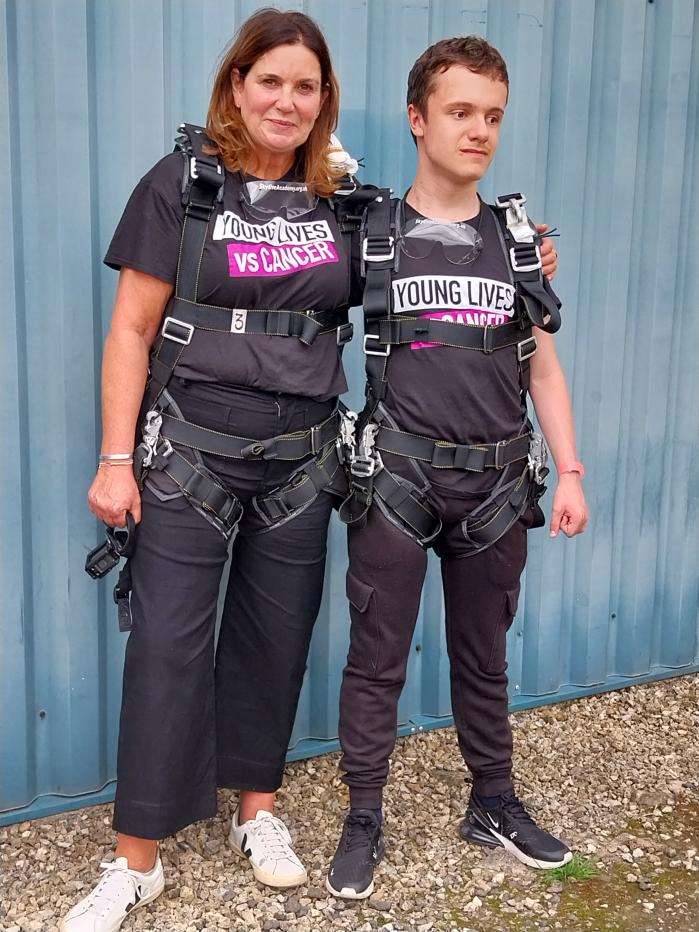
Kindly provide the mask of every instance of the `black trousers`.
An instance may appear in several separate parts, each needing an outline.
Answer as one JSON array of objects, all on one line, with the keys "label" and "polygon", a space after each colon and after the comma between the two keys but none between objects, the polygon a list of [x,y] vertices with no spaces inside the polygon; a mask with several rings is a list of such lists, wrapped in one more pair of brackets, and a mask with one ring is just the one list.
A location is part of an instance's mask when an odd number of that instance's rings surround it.
[{"label": "black trousers", "polygon": [[[167,478],[153,474],[154,489],[144,488],[142,517],[132,562],[132,610],[134,626],[127,641],[119,738],[114,829],[132,835],[156,840],[216,813],[216,785],[271,792],[279,788],[306,664],[311,634],[321,598],[332,497],[323,493],[298,516],[272,529],[265,529],[249,504],[253,495],[279,487],[299,465],[272,461],[248,462],[205,456],[205,462],[246,505],[244,516],[232,545],[230,574],[218,642],[215,649],[216,608],[220,582],[228,554],[225,540],[177,491]],[[220,431],[262,439],[312,426],[329,415],[335,403],[243,389],[174,380],[170,391],[186,419]]]},{"label": "black trousers", "polygon": [[[406,670],[427,564],[427,555],[421,547],[388,520],[374,504],[365,527],[348,529],[350,563],[346,582],[351,616],[350,646],[341,689],[339,734],[343,752],[341,764],[353,807],[380,808],[396,736],[398,702],[405,680]],[[492,796],[512,788],[512,735],[508,717],[506,635],[515,615],[527,548],[526,533],[532,517],[525,516],[488,550],[468,557],[449,556],[450,540],[458,531],[458,519],[468,512],[463,500],[435,499],[444,521],[444,530],[436,542],[441,561],[452,706],[460,749],[479,793]]]}]

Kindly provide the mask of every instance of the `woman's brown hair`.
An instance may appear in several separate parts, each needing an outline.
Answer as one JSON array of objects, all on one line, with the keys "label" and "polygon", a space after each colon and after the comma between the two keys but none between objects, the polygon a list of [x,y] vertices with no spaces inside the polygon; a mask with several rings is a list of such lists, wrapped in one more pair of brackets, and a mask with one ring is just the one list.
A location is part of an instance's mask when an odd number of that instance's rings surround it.
[{"label": "woman's brown hair", "polygon": [[255,62],[264,54],[280,45],[302,44],[317,56],[321,72],[321,92],[324,98],[318,118],[306,142],[300,148],[297,161],[309,190],[321,196],[329,196],[338,188],[337,181],[343,172],[333,168],[328,160],[330,136],[337,126],[339,110],[339,88],[332,66],[329,51],[321,30],[311,18],[300,12],[283,12],[269,7],[256,12],[244,22],[224,56],[215,79],[207,117],[207,133],[228,170],[244,169],[254,158],[254,147],[233,97],[233,76],[236,71],[244,79]]}]

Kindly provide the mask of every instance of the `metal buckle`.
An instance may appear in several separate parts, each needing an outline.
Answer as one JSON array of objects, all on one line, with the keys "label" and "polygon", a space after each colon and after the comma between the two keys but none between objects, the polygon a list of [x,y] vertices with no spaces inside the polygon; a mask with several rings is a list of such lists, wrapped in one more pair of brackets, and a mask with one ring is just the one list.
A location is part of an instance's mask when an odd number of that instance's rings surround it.
[{"label": "metal buckle", "polygon": [[321,425],[314,425],[309,430],[311,446],[311,453],[315,455],[321,451],[322,447],[318,445],[320,440],[321,431],[322,429]]},{"label": "metal buckle", "polygon": [[[536,336],[532,335],[527,339],[517,344],[517,358],[519,362],[525,361],[533,356],[537,349],[537,341]],[[533,344],[532,348],[529,350],[522,349],[529,344]]]},{"label": "metal buckle", "polygon": [[370,421],[365,427],[357,446],[357,450],[351,461],[350,472],[355,476],[365,478],[371,478],[378,468],[382,468],[383,464],[379,454],[375,449],[375,442],[379,427]]},{"label": "metal buckle", "polygon": [[395,239],[391,234],[387,237],[374,237],[382,242],[388,242],[388,252],[368,256],[367,249],[370,237],[365,237],[362,244],[362,259],[366,262],[378,262],[392,260],[395,256]]},{"label": "metal buckle", "polygon": [[515,248],[511,247],[509,251],[511,265],[514,271],[520,272],[524,272],[537,270],[542,268],[540,250],[538,244],[534,246],[537,259],[537,263],[523,264],[518,264],[515,254]]},{"label": "metal buckle", "polygon": [[[161,331],[162,336],[170,340],[186,346],[190,343],[195,329],[193,325],[179,320],[168,315],[164,320]],[[186,338],[168,332],[168,325],[172,325],[183,329],[188,333]]]},{"label": "metal buckle", "polygon": [[[141,464],[141,468],[146,469],[150,467],[155,456],[162,456],[166,458],[172,454],[173,448],[169,440],[165,438],[161,438],[160,434],[162,423],[162,414],[156,410],[147,411],[145,424],[143,430],[143,436],[142,445],[145,446],[146,451]],[[157,449],[158,445],[162,439],[162,445],[160,450]]]},{"label": "metal buckle", "polygon": [[530,446],[527,460],[530,477],[539,485],[543,484],[546,473],[545,469],[548,457],[547,449],[542,435],[536,432],[532,431],[530,438]]},{"label": "metal buckle", "polygon": [[494,469],[498,470],[502,470],[507,464],[502,461],[501,451],[503,451],[507,445],[507,440],[495,443]]},{"label": "metal buckle", "polygon": [[338,326],[336,333],[336,342],[338,346],[342,346],[351,341],[354,333],[354,326],[352,322],[348,322]]},{"label": "metal buckle", "polygon": [[387,344],[384,351],[378,350],[371,350],[367,348],[367,341],[370,340],[380,341],[380,335],[365,334],[363,341],[363,352],[368,355],[383,357],[389,357],[391,350],[391,345]]},{"label": "metal buckle", "polygon": [[483,327],[483,345],[482,350],[484,354],[491,354],[494,352],[492,344],[492,339],[493,327],[487,323]]}]

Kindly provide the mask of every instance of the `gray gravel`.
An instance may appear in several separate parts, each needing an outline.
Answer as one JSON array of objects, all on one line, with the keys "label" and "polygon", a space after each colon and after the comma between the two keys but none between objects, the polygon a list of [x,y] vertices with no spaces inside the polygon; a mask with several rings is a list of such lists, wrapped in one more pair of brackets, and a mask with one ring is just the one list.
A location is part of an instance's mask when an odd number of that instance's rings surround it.
[{"label": "gray gravel", "polygon": [[[456,834],[469,794],[452,728],[416,735],[398,742],[385,804],[387,849],[372,899],[357,904],[334,900],[324,890],[325,873],[339,834],[348,796],[337,775],[337,754],[289,765],[278,805],[309,871],[309,885],[279,894],[255,884],[248,865],[235,857],[225,843],[227,824],[234,806],[235,794],[221,790],[218,818],[188,828],[162,844],[167,886],[163,897],[128,920],[122,929],[167,932],[217,932],[223,930],[318,932],[363,932],[516,930],[618,932],[695,931],[699,926],[699,741],[697,737],[699,676],[693,675],[513,715],[517,788],[540,822],[561,835],[601,873],[596,881],[562,880],[528,869],[502,853],[466,845]],[[4,932],[53,932],[69,907],[90,889],[113,842],[108,806],[0,829],[0,929]]]}]

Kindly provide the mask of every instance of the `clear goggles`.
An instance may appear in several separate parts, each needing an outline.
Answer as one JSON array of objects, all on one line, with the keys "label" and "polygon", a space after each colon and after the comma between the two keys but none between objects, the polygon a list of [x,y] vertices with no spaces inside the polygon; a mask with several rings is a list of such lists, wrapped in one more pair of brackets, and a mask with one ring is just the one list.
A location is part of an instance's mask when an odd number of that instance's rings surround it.
[{"label": "clear goggles", "polygon": [[405,220],[402,201],[399,219],[398,217],[399,247],[403,254],[414,259],[426,259],[438,245],[442,254],[451,264],[464,265],[473,262],[481,253],[483,246],[483,239],[478,229],[467,223],[421,217]]},{"label": "clear goggles", "polygon": [[266,222],[278,215],[287,220],[296,220],[314,210],[318,203],[318,196],[310,194],[306,185],[302,183],[255,180],[241,183],[241,199],[245,212],[252,217]]}]

